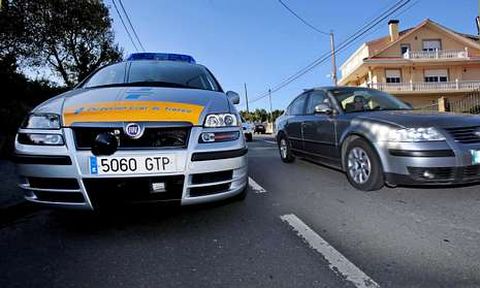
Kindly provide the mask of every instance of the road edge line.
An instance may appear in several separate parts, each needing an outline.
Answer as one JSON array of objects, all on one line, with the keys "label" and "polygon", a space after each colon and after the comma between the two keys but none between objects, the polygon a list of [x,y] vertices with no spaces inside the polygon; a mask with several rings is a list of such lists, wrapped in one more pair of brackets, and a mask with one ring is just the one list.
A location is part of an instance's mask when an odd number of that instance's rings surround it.
[{"label": "road edge line", "polygon": [[253,191],[257,194],[259,194],[266,193],[267,191],[255,181],[250,177],[248,177],[248,181],[249,185]]},{"label": "road edge line", "polygon": [[348,281],[352,283],[359,288],[379,288],[380,286],[372,279],[340,253],[306,224],[294,214],[287,214],[279,217],[281,220],[289,225],[296,231],[298,236],[302,238],[312,248],[322,255],[329,264],[329,268],[336,273],[342,275]]}]

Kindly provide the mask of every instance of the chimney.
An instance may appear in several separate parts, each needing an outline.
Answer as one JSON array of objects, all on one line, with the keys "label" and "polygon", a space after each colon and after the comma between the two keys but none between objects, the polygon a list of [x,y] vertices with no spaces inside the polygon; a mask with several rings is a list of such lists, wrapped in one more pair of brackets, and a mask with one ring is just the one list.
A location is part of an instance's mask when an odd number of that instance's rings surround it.
[{"label": "chimney", "polygon": [[396,41],[399,37],[399,30],[398,28],[399,20],[391,20],[388,22],[389,28],[390,40],[391,42]]}]

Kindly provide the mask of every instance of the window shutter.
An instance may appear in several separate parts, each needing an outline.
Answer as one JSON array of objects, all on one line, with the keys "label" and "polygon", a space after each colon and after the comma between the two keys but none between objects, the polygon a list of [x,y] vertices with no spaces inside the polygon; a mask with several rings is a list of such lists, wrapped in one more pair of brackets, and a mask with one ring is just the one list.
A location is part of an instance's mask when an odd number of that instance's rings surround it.
[{"label": "window shutter", "polygon": [[425,77],[448,77],[448,70],[446,69],[431,69],[429,70],[425,70],[424,75],[425,73]]},{"label": "window shutter", "polygon": [[401,74],[400,70],[392,69],[393,70],[388,70],[384,71],[386,72],[386,78],[401,78]]}]

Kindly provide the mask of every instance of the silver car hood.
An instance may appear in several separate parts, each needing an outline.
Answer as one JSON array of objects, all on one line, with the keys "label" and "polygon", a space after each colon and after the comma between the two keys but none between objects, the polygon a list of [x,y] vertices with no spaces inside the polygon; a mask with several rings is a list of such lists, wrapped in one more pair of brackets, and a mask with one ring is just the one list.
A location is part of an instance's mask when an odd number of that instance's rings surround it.
[{"label": "silver car hood", "polygon": [[455,127],[465,127],[480,126],[480,116],[468,114],[437,112],[429,112],[413,110],[407,110],[405,111],[383,111],[361,112],[354,118],[358,120],[368,120],[407,128],[428,127],[452,128]]},{"label": "silver car hood", "polygon": [[238,113],[225,94],[220,92],[192,89],[148,87],[111,87],[107,88],[75,89],[48,100],[37,107],[33,112],[61,114],[63,125],[68,127],[77,123],[94,122],[107,122],[154,121],[189,122],[194,125],[202,125],[206,115],[210,113]]}]

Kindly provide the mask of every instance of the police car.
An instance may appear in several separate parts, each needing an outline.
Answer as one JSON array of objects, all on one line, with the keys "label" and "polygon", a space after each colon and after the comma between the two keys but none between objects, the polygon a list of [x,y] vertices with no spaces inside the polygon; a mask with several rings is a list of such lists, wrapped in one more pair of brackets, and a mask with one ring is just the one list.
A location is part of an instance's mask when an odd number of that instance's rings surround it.
[{"label": "police car", "polygon": [[26,199],[33,202],[69,208],[94,209],[105,204],[132,202],[178,201],[183,205],[202,203],[233,197],[243,199],[247,190],[247,149],[239,115],[234,105],[239,103],[239,94],[230,91],[225,93],[211,72],[188,55],[157,53],[136,53],[128,57],[126,61],[106,66],[96,71],[72,90],[44,102],[32,111],[19,129],[15,142],[15,159],[21,179],[20,187],[24,190]]}]

